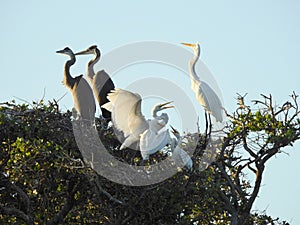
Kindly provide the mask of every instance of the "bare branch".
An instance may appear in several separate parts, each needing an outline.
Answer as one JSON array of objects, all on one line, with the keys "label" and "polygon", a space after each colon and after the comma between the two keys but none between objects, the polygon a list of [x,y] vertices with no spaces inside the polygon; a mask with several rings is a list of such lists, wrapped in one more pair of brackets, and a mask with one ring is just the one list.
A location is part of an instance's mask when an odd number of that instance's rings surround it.
[{"label": "bare branch", "polygon": [[251,101],[255,104],[260,104],[265,105],[265,102],[263,102],[259,100],[253,100]]},{"label": "bare branch", "polygon": [[254,158],[255,158],[256,160],[257,156],[248,146],[247,141],[245,136],[242,137],[243,145],[244,149]]},{"label": "bare branch", "polygon": [[294,104],[295,112],[293,116],[286,122],[289,123],[290,123],[300,114],[298,102],[297,101],[298,95],[294,94],[296,93],[294,91],[293,94],[289,97],[292,97]]},{"label": "bare branch", "polygon": [[262,175],[264,171],[264,167],[265,168],[263,164],[262,164],[257,167],[256,176],[255,184],[253,189],[253,193],[252,191],[251,196],[246,204],[245,209],[246,212],[250,212],[251,209],[255,200],[256,199],[261,185],[262,179]]},{"label": "bare branch", "polygon": [[109,200],[116,202],[118,204],[124,205],[126,204],[122,201],[114,197],[108,192],[105,190],[104,189],[100,184],[99,179],[97,175],[97,174],[94,175],[95,181],[95,182],[99,191],[103,193],[103,194],[109,198]]},{"label": "bare branch", "polygon": [[235,202],[236,205],[238,203],[238,199],[236,191],[237,190],[235,185],[232,181],[228,174],[227,174],[225,170],[219,163],[215,163],[215,164],[219,169],[223,178],[225,178],[225,179],[227,182],[230,188],[232,196]]},{"label": "bare branch", "polygon": [[226,208],[230,213],[233,213],[237,211],[234,207],[229,199],[224,193],[224,192],[220,190],[221,191],[218,191],[219,196],[222,198],[225,203],[224,205]]},{"label": "bare branch", "polygon": [[275,114],[273,106],[273,102],[272,97],[270,94],[269,97],[266,98],[269,100],[269,109],[271,113],[273,118],[275,118]]}]

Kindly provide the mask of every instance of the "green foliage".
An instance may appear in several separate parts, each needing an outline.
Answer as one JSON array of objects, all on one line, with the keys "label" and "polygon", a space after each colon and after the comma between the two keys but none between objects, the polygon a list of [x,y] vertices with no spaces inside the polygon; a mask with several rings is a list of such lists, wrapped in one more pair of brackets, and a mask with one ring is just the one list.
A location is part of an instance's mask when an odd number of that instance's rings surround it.
[{"label": "green foliage", "polygon": [[[241,110],[233,116],[231,122],[228,126],[228,133],[218,160],[204,171],[199,170],[201,154],[206,146],[208,134],[197,134],[199,138],[193,159],[194,167],[193,171],[182,170],[172,177],[158,184],[144,187],[136,187],[124,186],[112,182],[96,174],[91,168],[84,165],[83,160],[74,138],[71,119],[71,112],[61,113],[56,101],[46,104],[42,101],[32,105],[16,104],[14,101],[0,104],[0,224],[194,224],[233,224],[235,209],[239,218],[243,218],[244,224],[283,224],[262,213],[252,213],[246,208],[247,203],[243,196],[248,199],[254,186],[242,175],[239,160],[233,150],[244,137],[250,138],[259,137],[258,142],[264,142],[264,150],[270,151],[274,146],[283,147],[290,144],[299,139],[299,119],[287,117],[279,118],[280,113],[274,117],[271,113],[259,109],[254,112],[249,108]],[[115,151],[121,145],[115,137],[112,129],[104,129],[101,121],[97,120],[96,125],[100,138],[113,155],[120,160],[136,164],[141,164],[141,157],[131,150]],[[154,163],[164,158],[161,154],[157,154],[152,157],[150,162]],[[240,189],[240,193],[233,191],[232,184]],[[240,183],[234,183],[237,175]]]},{"label": "green foliage", "polygon": [[232,126],[230,127],[230,131],[228,135],[231,138],[235,137],[240,138],[244,137],[253,138],[250,140],[261,146],[264,146],[259,150],[264,150],[264,148],[281,147],[289,145],[293,145],[294,142],[299,139],[299,119],[297,119],[299,112],[297,100],[297,96],[293,92],[292,98],[294,102],[294,106],[289,102],[287,102],[281,107],[277,110],[272,106],[272,96],[268,97],[263,95],[265,101],[253,101],[257,104],[263,105],[264,106],[256,109],[252,109],[248,106],[243,105],[238,108],[231,118],[232,118]]}]

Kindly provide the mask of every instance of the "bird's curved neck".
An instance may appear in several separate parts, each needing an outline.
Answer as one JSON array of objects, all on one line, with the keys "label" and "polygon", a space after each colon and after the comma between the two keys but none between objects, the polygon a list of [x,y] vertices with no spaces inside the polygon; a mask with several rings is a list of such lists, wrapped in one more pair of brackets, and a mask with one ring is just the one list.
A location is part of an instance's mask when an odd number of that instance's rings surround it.
[{"label": "bird's curved neck", "polygon": [[173,149],[173,150],[177,147],[175,146],[180,146],[182,141],[182,137],[178,135],[175,135],[176,138],[172,138],[171,143],[171,149]]},{"label": "bird's curved neck", "polygon": [[177,145],[177,140],[174,138],[172,138],[170,142],[170,146],[172,151],[174,150]]},{"label": "bird's curved neck", "polygon": [[198,60],[200,55],[200,51],[196,51],[194,56],[193,57],[189,62],[189,70],[190,78],[193,84],[195,82],[200,82],[200,80],[196,73],[195,66]]},{"label": "bird's curved neck", "polygon": [[179,135],[177,138],[177,145],[181,145],[182,139],[183,138]]},{"label": "bird's curved neck", "polygon": [[93,79],[94,75],[95,75],[94,68],[93,68],[96,63],[100,60],[101,55],[99,50],[96,50],[94,56],[94,58],[93,59],[89,61],[87,71],[87,76],[91,79]]},{"label": "bird's curved neck", "polygon": [[152,117],[154,118],[158,117],[157,112],[157,110],[153,109],[152,112]]},{"label": "bird's curved neck", "polygon": [[164,114],[166,113],[161,113],[160,115],[156,114],[162,110],[157,110],[155,107],[152,111],[152,116],[153,118],[164,119],[165,115]]},{"label": "bird's curved neck", "polygon": [[70,74],[70,67],[75,64],[76,60],[75,56],[73,55],[71,55],[69,60],[65,63],[64,75],[64,79],[63,81],[64,85],[71,89],[72,89],[75,83],[75,78],[73,78]]}]

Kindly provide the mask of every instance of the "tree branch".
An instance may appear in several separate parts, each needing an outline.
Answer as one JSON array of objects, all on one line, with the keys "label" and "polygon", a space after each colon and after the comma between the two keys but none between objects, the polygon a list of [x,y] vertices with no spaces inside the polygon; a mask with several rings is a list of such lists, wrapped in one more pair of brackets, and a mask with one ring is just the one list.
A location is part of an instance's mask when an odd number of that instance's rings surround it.
[{"label": "tree branch", "polygon": [[97,187],[99,191],[103,193],[103,194],[109,198],[109,200],[116,202],[117,204],[126,205],[124,202],[114,197],[109,193],[105,190],[103,188],[100,184],[99,179],[97,175],[97,174],[94,175],[95,179],[95,182]]},{"label": "tree branch", "polygon": [[66,199],[65,203],[61,210],[50,220],[47,223],[47,225],[53,225],[57,224],[62,223],[64,219],[67,215],[72,209],[74,205],[73,201],[75,201],[71,198],[75,197],[68,196]]},{"label": "tree branch", "polygon": [[7,207],[2,204],[0,204],[0,213],[3,214],[10,216],[14,216],[23,220],[26,224],[31,225],[33,225],[34,224],[32,219],[31,216],[30,216],[26,214],[22,211],[18,209],[10,207]]},{"label": "tree branch", "polygon": [[262,175],[265,167],[264,164],[256,164],[258,165],[257,167],[256,178],[254,188],[252,193],[251,196],[246,204],[245,208],[243,209],[248,213],[250,213],[252,206],[257,196],[261,185],[262,179]]},{"label": "tree branch", "polygon": [[77,187],[80,182],[81,181],[77,181],[77,182],[75,185],[73,180],[69,180],[71,181],[68,184],[68,190],[64,206],[62,208],[52,219],[47,222],[47,225],[53,225],[57,224],[62,223],[64,219],[73,208],[74,207],[76,202],[75,197],[75,195],[77,191]]},{"label": "tree branch", "polygon": [[248,146],[247,141],[245,136],[242,137],[243,145],[244,149],[254,158],[255,158],[256,160],[257,156]]},{"label": "tree branch", "polygon": [[1,179],[0,177],[1,182],[1,186],[7,189],[17,193],[17,195],[16,195],[22,206],[22,210],[15,208],[8,207],[2,204],[0,205],[0,209],[4,215],[5,214],[12,216],[13,215],[23,220],[27,223],[29,224],[33,224],[33,219],[31,215],[31,206],[29,198],[23,190],[15,184],[11,182],[10,181],[7,177],[6,178],[2,172],[1,174]]},{"label": "tree branch", "polygon": [[236,205],[238,203],[238,199],[236,191],[238,191],[235,185],[232,181],[229,176],[226,172],[224,168],[218,163],[215,163],[215,164],[219,169],[223,178],[226,180],[230,188],[232,196],[235,202]]}]

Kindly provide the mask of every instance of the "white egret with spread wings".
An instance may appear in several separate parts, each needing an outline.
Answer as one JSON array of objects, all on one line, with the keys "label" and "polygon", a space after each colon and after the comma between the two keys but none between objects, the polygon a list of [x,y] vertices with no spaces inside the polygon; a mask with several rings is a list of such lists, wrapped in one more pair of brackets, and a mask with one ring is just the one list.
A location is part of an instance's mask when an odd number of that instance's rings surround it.
[{"label": "white egret with spread wings", "polygon": [[162,130],[166,125],[168,121],[168,116],[165,112],[159,116],[156,113],[162,110],[174,107],[169,105],[171,102],[156,105],[152,111],[153,120],[146,120],[142,113],[141,108],[142,99],[140,95],[126,90],[120,89],[116,89],[110,92],[107,97],[109,102],[101,106],[106,109],[112,113],[112,121],[116,129],[123,132],[125,139],[120,148],[121,149],[128,147],[137,142],[139,142],[141,153],[144,160],[148,159],[149,155],[152,154],[161,149],[167,144],[168,144],[170,139],[168,130]]}]

